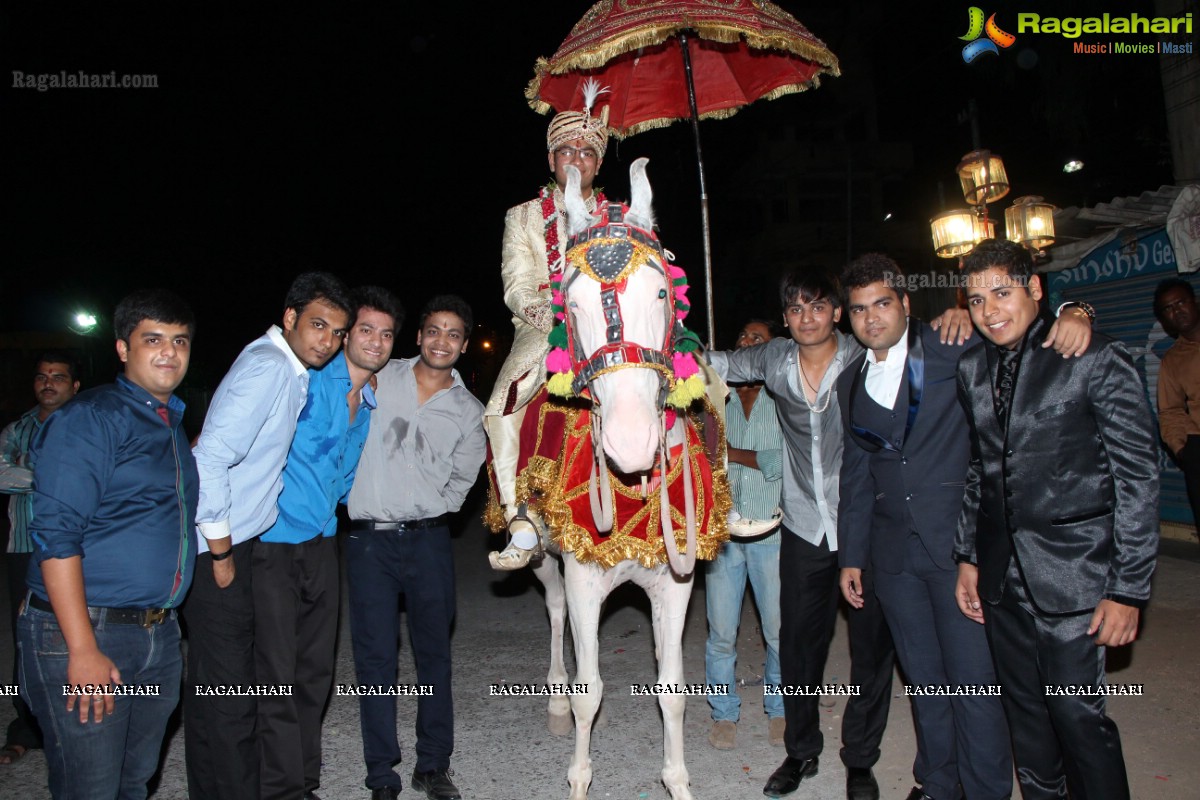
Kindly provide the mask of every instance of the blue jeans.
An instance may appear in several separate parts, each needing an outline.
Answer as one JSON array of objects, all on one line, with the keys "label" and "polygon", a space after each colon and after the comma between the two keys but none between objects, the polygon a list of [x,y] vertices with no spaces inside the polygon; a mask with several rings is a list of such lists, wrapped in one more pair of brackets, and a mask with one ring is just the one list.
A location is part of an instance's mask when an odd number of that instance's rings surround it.
[{"label": "blue jeans", "polygon": [[[728,696],[709,695],[713,721],[738,721],[741,701],[735,683],[736,642],[747,578],[753,589],[767,651],[764,673],[764,686],[778,686],[781,680],[779,656],[780,606],[780,574],[779,570],[780,532],[776,532],[760,541],[745,543],[731,541],[725,544],[717,559],[708,563],[706,578],[706,597],[708,629],[705,658],[707,685],[727,685]],[[764,691],[764,709],[769,717],[781,717],[784,713],[782,696],[767,696]]]},{"label": "blue jeans", "polygon": [[18,621],[21,688],[42,727],[51,794],[57,800],[123,800],[147,797],[147,785],[157,769],[168,719],[179,702],[182,662],[179,625],[173,612],[165,622],[146,628],[136,624],[112,624],[102,611],[91,619],[98,647],[115,664],[126,687],[158,687],[159,695],[115,696],[114,713],[99,722],[80,723],[78,708],[68,714],[63,687],[67,682],[67,646],[54,614],[25,606]]}]

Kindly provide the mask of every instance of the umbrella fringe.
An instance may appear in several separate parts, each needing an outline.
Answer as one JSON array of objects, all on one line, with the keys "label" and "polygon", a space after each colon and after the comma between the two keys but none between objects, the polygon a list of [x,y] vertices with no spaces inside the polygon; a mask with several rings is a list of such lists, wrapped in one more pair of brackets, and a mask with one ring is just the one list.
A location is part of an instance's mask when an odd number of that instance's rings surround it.
[{"label": "umbrella fringe", "polygon": [[[641,48],[657,46],[679,33],[680,25],[670,27],[652,26],[632,30],[617,38],[606,40],[600,48],[582,50],[561,58],[539,59],[536,68],[540,76],[542,64],[550,74],[562,74],[569,71],[593,69],[603,66],[617,57]],[[825,46],[784,35],[764,35],[722,24],[697,23],[691,27],[700,39],[733,45],[743,38],[749,47],[756,49],[773,49],[792,53],[822,66],[827,73],[840,76],[839,60]]]},{"label": "umbrella fringe", "polygon": [[[667,127],[680,119],[676,117],[654,119],[641,122],[625,130],[620,131],[610,128],[610,133],[615,139],[623,140],[650,130]],[[777,88],[761,96],[759,100],[773,100],[781,97],[806,91],[811,88],[819,87],[820,81],[818,76],[814,76],[807,84],[791,84]],[[700,114],[699,119],[704,120],[713,119],[717,120],[728,119],[740,111],[744,106],[734,108],[718,109]]]}]

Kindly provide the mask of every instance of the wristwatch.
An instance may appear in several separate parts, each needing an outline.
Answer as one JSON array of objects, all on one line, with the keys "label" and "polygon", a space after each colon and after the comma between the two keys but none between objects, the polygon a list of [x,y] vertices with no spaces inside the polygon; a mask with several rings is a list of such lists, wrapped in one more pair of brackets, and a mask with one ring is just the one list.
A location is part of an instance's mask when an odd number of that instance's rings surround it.
[{"label": "wristwatch", "polygon": [[232,546],[230,549],[219,554],[213,553],[210,550],[210,554],[213,561],[222,561],[227,559],[232,556]]},{"label": "wristwatch", "polygon": [[1070,308],[1077,308],[1081,310],[1086,314],[1090,321],[1094,323],[1096,316],[1095,309],[1088,303],[1080,301],[1069,301],[1061,304],[1056,311],[1055,317],[1061,316],[1062,312]]}]

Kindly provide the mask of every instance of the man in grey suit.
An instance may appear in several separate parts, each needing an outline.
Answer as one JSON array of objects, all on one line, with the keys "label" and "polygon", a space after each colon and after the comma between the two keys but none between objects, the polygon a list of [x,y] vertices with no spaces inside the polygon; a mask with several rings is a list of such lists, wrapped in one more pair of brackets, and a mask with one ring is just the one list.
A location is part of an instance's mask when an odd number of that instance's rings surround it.
[{"label": "man in grey suit", "polygon": [[[863,586],[862,571],[872,566],[876,593],[895,642],[900,663],[910,683],[919,745],[913,773],[920,784],[909,797],[953,800],[959,796],[959,783],[968,798],[1006,798],[1012,791],[1012,769],[1003,711],[995,686],[995,675],[985,634],[962,617],[953,598],[957,572],[952,556],[954,531],[961,508],[969,453],[968,428],[955,388],[956,364],[965,347],[941,342],[937,333],[922,321],[909,318],[904,277],[897,263],[882,254],[867,254],[848,265],[843,276],[847,312],[856,337],[867,349],[839,375],[838,390],[845,440],[841,477],[841,512],[838,519],[842,592],[852,607],[862,607],[870,589]],[[1059,346],[1071,354],[1085,346],[1091,325],[1070,313],[1062,320]]]},{"label": "man in grey suit", "polygon": [[1142,381],[1124,344],[1098,334],[1080,359],[1062,360],[1039,347],[1050,321],[1039,311],[1042,289],[1028,252],[1008,241],[983,242],[964,261],[969,312],[987,343],[962,356],[956,380],[971,428],[971,460],[953,557],[959,562],[956,599],[964,616],[984,625],[1002,685],[1022,793],[1027,800],[1052,797],[1129,798],[1129,789],[1118,730],[1105,711],[1105,647],[1123,646],[1135,640],[1140,612],[1148,600],[1159,538],[1157,440]]}]

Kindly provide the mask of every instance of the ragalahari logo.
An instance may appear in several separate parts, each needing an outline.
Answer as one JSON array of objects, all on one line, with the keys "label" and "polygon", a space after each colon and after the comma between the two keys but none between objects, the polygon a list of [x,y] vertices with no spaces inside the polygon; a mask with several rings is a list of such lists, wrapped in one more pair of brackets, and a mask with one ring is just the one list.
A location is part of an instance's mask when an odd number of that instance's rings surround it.
[{"label": "ragalahari logo", "polygon": [[[1015,43],[1017,37],[1000,29],[995,20],[995,13],[988,17],[985,24],[985,15],[981,8],[972,6],[968,10],[968,33],[958,38],[969,43],[962,50],[963,61],[969,64],[985,53],[999,55],[999,48],[1007,49]],[[980,38],[986,33],[987,38]]]}]

